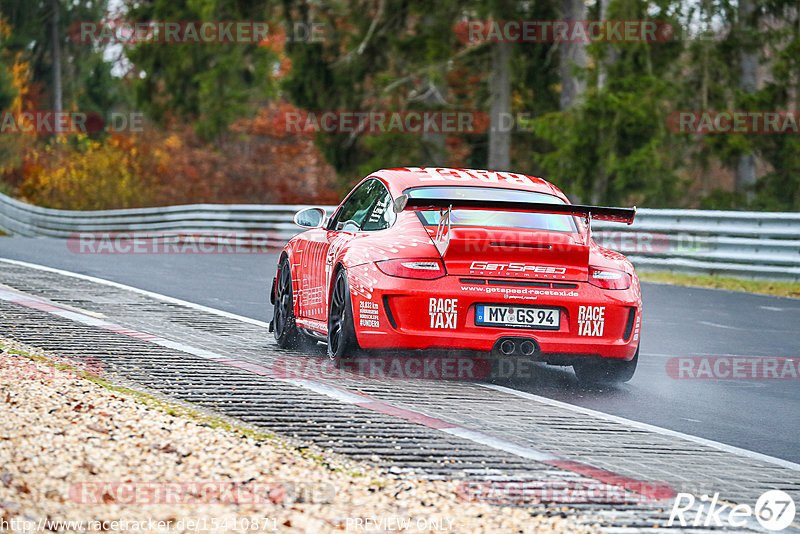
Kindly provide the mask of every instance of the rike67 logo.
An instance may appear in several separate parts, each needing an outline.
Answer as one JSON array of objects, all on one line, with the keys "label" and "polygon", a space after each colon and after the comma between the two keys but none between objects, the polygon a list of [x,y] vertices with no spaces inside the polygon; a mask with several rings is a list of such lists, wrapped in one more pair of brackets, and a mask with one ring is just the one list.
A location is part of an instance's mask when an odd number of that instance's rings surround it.
[{"label": "rike67 logo", "polygon": [[715,493],[710,499],[707,495],[701,496],[698,504],[694,495],[687,493],[677,493],[667,525],[672,526],[677,521],[680,526],[709,527],[725,527],[744,528],[754,517],[763,528],[769,531],[782,531],[791,525],[795,517],[796,512],[795,503],[789,494],[780,490],[771,490],[762,494],[758,499],[753,508],[746,504],[732,504],[719,501],[719,493]]}]

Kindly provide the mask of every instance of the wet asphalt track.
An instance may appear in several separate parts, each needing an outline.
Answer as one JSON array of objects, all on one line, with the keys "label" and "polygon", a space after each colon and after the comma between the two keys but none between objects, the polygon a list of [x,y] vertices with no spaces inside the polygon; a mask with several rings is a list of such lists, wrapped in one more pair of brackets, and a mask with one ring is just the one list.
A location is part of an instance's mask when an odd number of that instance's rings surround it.
[{"label": "wet asphalt track", "polygon": [[[601,391],[579,388],[570,369],[552,368],[537,370],[532,380],[504,380],[497,383],[539,395],[800,463],[800,449],[796,438],[800,425],[800,380],[678,380],[670,377],[665,369],[668,359],[679,356],[773,356],[800,358],[800,300],[722,291],[643,284],[645,311],[639,368],[633,380],[625,385]],[[80,255],[70,252],[62,239],[0,238],[0,257],[30,262],[98,277],[266,321],[271,318],[271,307],[267,305],[268,286],[275,269],[277,254],[177,255]]]}]

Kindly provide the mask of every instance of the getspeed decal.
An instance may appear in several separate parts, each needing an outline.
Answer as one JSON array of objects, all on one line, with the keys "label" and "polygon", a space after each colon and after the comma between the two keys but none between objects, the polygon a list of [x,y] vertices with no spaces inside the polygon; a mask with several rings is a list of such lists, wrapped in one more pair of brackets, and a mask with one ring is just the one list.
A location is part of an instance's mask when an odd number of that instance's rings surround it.
[{"label": "getspeed decal", "polygon": [[590,336],[599,337],[603,335],[604,327],[604,320],[605,306],[579,306],[578,323],[578,335],[583,336]]},{"label": "getspeed decal", "polygon": [[489,294],[502,294],[504,299],[514,299],[535,300],[540,296],[575,297],[579,296],[578,291],[564,291],[547,289],[518,287],[499,287],[476,285],[467,285],[465,286],[459,286],[461,290],[467,292],[475,292]]},{"label": "getspeed decal", "polygon": [[537,265],[532,265],[521,263],[494,263],[479,261],[474,261],[470,266],[470,270],[489,271],[522,272],[529,272],[549,274],[565,274],[567,268]]},{"label": "getspeed decal", "polygon": [[458,299],[429,298],[430,328],[443,329],[456,329],[458,312]]}]

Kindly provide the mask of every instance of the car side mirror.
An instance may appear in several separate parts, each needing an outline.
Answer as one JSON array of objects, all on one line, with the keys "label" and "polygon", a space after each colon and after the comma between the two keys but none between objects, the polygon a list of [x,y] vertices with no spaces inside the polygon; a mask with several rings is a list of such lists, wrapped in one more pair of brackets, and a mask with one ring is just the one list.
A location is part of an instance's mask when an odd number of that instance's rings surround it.
[{"label": "car side mirror", "polygon": [[409,198],[407,194],[402,194],[394,200],[393,208],[395,213],[401,213],[405,208]]},{"label": "car side mirror", "polygon": [[322,227],[326,221],[326,212],[321,208],[313,207],[311,208],[306,208],[296,213],[294,217],[294,223],[301,227],[310,229]]}]

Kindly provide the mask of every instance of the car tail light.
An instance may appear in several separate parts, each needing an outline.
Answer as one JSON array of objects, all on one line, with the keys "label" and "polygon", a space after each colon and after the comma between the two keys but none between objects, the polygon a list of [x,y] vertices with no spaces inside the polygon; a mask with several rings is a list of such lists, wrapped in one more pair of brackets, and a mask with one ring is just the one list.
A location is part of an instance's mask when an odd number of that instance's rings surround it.
[{"label": "car tail light", "polygon": [[376,263],[377,267],[385,274],[396,277],[407,278],[432,280],[445,276],[446,272],[442,261],[437,259],[394,259],[382,261]]},{"label": "car tail light", "polygon": [[629,288],[631,284],[631,276],[625,272],[613,269],[589,266],[589,282],[593,285],[605,289],[621,290]]}]

